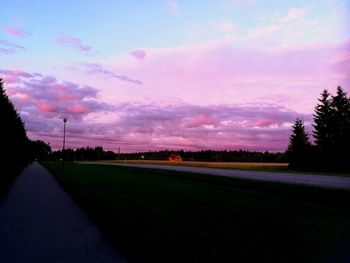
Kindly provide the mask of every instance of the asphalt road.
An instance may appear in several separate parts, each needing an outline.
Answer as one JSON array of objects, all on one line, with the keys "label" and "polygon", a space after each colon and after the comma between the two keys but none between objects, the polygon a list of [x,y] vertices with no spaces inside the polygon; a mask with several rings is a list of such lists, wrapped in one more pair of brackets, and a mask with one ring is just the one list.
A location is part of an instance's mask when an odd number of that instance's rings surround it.
[{"label": "asphalt road", "polygon": [[350,190],[350,177],[304,174],[290,173],[267,172],[242,170],[224,169],[215,168],[195,167],[183,166],[175,165],[177,166],[163,165],[143,164],[139,164],[103,163],[106,165],[114,165],[134,167],[158,169],[179,171],[213,175],[255,180],[259,180],[276,182],[294,184],[300,184],[313,186],[326,188],[345,189]]},{"label": "asphalt road", "polygon": [[112,247],[88,218],[86,214],[80,209],[62,189],[49,172],[38,163],[34,163],[26,168],[18,177],[13,184],[8,194],[0,203],[0,262],[7,263],[19,263],[23,262],[30,263],[55,262],[84,263],[98,263],[125,262],[125,260],[118,256]]}]

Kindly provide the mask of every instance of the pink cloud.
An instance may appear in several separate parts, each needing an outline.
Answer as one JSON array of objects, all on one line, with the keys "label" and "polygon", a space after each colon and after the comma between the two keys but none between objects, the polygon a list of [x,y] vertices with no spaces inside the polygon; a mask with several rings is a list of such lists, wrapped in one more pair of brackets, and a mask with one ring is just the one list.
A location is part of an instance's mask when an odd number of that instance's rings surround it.
[{"label": "pink cloud", "polygon": [[51,105],[47,103],[42,102],[38,102],[37,104],[37,108],[42,112],[52,112],[54,111],[54,107]]},{"label": "pink cloud", "polygon": [[75,105],[68,107],[68,111],[72,113],[88,113],[89,109],[86,106],[82,105]]},{"label": "pink cloud", "polygon": [[[70,147],[80,147],[86,145],[101,145],[108,150],[116,150],[120,145],[124,151],[154,150],[165,149],[238,149],[261,150],[282,151],[286,149],[290,133],[290,127],[297,117],[303,118],[308,125],[313,116],[287,110],[282,107],[273,106],[257,107],[250,105],[218,105],[202,106],[185,104],[179,105],[163,105],[131,103],[119,104],[115,109],[119,116],[117,120],[106,123],[85,122],[78,120],[70,123],[67,132]],[[61,130],[57,131],[57,138],[52,134],[55,134],[55,125],[61,125],[60,123],[52,124],[51,132],[39,130],[32,133],[36,136],[46,136],[55,145],[55,139],[60,147],[60,136]],[[45,122],[48,130],[51,124]],[[263,124],[258,120],[264,120]]]},{"label": "pink cloud", "polygon": [[30,73],[19,70],[0,70],[0,77],[3,78],[8,92],[19,109],[20,110],[45,119],[49,116],[51,118],[57,118],[68,117],[72,119],[80,119],[88,113],[109,110],[109,106],[108,105],[97,100],[97,96],[98,90],[89,86],[82,86],[69,82],[60,81],[53,77],[43,75],[36,73]]},{"label": "pink cloud", "polygon": [[[291,125],[297,117],[304,119],[309,128],[312,119],[312,115],[289,110],[281,106],[276,105],[228,104],[213,105],[173,104],[138,103],[134,102],[117,104],[112,107],[100,101],[97,96],[97,90],[91,87],[77,85],[73,83],[58,81],[56,78],[22,71],[2,71],[2,75],[6,72],[17,76],[17,80],[4,84],[12,91],[10,96],[19,110],[31,138],[46,140],[55,148],[61,147],[62,127],[62,117],[68,117],[67,136],[67,147],[75,147],[100,145],[109,150],[116,150],[119,146],[124,151],[157,150],[162,149],[240,149],[282,151],[286,149],[288,143]],[[103,122],[86,117],[94,113],[102,115],[106,112],[116,113],[117,117]],[[61,93],[70,95],[70,99],[59,101]],[[24,100],[20,97],[26,96]]]},{"label": "pink cloud", "polygon": [[130,56],[131,55],[135,58],[140,61],[143,61],[144,60],[146,56],[146,52],[143,50],[133,50],[135,51],[130,52]]},{"label": "pink cloud", "polygon": [[199,114],[201,115],[194,116],[190,119],[188,121],[186,120],[184,124],[184,127],[189,128],[196,128],[201,127],[207,125],[216,125],[216,121],[213,118],[211,114]]},{"label": "pink cloud", "polygon": [[61,34],[56,40],[60,45],[73,48],[85,53],[88,53],[92,51],[92,48],[89,46],[81,43],[81,39],[78,37],[66,34]]},{"label": "pink cloud", "polygon": [[31,98],[28,94],[22,93],[11,93],[15,95],[13,95],[16,99],[17,100],[25,102],[28,102]]},{"label": "pink cloud", "polygon": [[[282,107],[276,106],[232,105],[214,105],[202,106],[186,104],[180,105],[171,105],[125,104],[117,107],[118,112],[122,114],[119,120],[115,125],[119,129],[119,133],[124,136],[123,140],[127,140],[133,138],[139,138],[138,146],[129,145],[134,149],[178,149],[182,148],[187,149],[238,149],[242,148],[247,149],[273,150],[274,151],[283,150],[287,147],[290,131],[290,127],[296,117],[300,117],[309,123],[312,118],[311,114],[307,115],[292,111],[289,111]],[[264,119],[264,123],[259,121]]]},{"label": "pink cloud", "polygon": [[21,28],[13,26],[6,26],[4,29],[4,31],[8,34],[12,36],[21,38],[22,37],[29,36],[32,34],[28,32]]}]

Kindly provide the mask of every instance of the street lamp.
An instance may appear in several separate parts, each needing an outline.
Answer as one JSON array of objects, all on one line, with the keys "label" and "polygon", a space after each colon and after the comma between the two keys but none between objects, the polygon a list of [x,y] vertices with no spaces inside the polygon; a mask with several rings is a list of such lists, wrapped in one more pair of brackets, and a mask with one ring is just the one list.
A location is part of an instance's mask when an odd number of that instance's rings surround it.
[{"label": "street lamp", "polygon": [[67,118],[63,118],[64,126],[63,142],[62,153],[62,169],[64,173],[64,169],[65,153],[65,144],[66,128]]},{"label": "street lamp", "polygon": [[67,118],[64,118],[63,120],[64,124],[64,128],[63,143],[63,152],[65,149],[65,142],[66,128]]}]

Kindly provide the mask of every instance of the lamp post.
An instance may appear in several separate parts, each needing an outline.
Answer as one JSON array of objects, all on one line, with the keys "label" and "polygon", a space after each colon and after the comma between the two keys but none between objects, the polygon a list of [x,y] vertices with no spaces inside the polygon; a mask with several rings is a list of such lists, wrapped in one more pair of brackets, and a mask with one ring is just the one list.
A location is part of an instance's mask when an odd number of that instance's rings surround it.
[{"label": "lamp post", "polygon": [[63,147],[62,149],[64,152],[65,148],[65,142],[66,128],[67,118],[65,118],[63,120],[64,124],[64,128],[63,143]]},{"label": "lamp post", "polygon": [[62,159],[62,169],[64,172],[64,168],[65,154],[65,144],[66,128],[67,118],[63,118],[64,126],[63,142],[62,153],[63,154]]}]

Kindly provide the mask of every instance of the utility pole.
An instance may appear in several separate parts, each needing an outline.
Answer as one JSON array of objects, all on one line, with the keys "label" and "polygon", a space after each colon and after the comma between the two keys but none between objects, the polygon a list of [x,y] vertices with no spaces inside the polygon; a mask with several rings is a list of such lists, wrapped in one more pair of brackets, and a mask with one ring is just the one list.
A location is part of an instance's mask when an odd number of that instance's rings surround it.
[{"label": "utility pole", "polygon": [[62,152],[62,170],[64,171],[65,154],[65,142],[66,132],[66,128],[67,118],[65,118],[63,119],[64,125],[63,141]]},{"label": "utility pole", "polygon": [[65,143],[66,129],[67,118],[64,118],[63,120],[64,124],[64,128],[63,143],[63,148],[62,148],[64,152],[65,148]]}]

